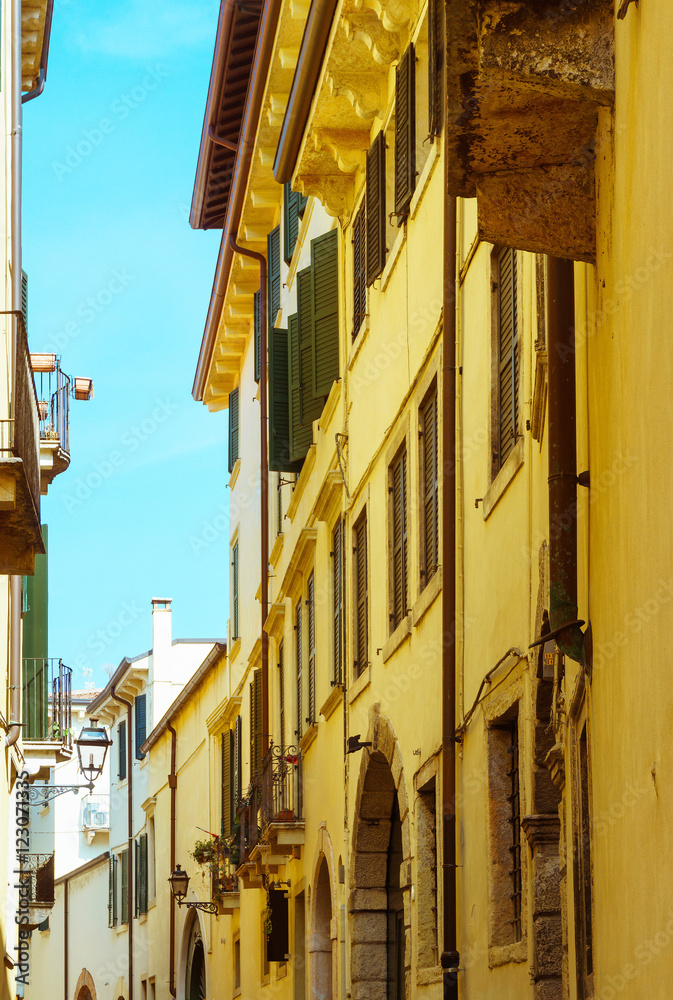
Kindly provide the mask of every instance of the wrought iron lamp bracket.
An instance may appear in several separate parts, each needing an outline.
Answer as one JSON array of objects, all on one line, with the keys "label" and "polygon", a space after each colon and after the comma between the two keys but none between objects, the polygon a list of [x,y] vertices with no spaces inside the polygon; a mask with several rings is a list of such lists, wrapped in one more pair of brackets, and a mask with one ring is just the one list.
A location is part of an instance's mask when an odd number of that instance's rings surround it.
[{"label": "wrought iron lamp bracket", "polygon": [[88,789],[91,794],[95,785],[91,782],[83,785],[58,785],[36,786],[30,786],[28,790],[29,801],[29,805],[46,805],[52,800],[61,795],[70,791],[76,794],[79,790]]}]

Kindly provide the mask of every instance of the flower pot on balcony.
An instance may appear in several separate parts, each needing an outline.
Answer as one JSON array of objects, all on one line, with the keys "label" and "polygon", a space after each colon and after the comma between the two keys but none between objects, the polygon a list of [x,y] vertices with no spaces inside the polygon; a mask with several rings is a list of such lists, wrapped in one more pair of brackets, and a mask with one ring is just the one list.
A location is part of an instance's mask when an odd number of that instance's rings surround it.
[{"label": "flower pot on balcony", "polygon": [[277,822],[292,822],[294,819],[294,811],[291,809],[283,809],[278,812],[277,817]]}]

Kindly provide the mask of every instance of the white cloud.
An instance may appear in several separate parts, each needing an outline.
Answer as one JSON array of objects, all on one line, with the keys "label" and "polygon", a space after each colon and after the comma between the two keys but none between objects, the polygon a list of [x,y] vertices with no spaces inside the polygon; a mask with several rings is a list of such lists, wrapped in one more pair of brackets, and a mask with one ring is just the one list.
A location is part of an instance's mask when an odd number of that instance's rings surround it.
[{"label": "white cloud", "polygon": [[73,23],[71,29],[71,39],[85,54],[98,54],[127,59],[145,59],[166,57],[178,49],[214,41],[219,7],[217,0],[196,0],[190,3],[173,0],[127,0],[127,2],[110,5],[103,16],[99,15],[87,20],[89,27],[86,32]]}]

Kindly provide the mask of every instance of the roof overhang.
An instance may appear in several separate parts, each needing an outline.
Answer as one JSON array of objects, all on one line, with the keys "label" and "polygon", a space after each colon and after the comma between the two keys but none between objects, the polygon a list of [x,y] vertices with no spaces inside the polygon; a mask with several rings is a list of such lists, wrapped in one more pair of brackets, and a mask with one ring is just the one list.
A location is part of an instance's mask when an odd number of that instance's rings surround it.
[{"label": "roof overhang", "polygon": [[49,46],[54,0],[22,0],[22,92],[30,92],[35,91],[46,78]]}]

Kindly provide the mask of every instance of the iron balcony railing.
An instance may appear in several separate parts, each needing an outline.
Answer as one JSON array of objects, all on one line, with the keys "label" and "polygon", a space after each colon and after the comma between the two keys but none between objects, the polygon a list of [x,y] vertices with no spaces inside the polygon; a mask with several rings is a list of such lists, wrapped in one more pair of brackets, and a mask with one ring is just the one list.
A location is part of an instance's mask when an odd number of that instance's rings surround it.
[{"label": "iron balcony railing", "polygon": [[261,833],[259,826],[259,818],[260,800],[258,784],[254,781],[250,786],[246,795],[238,802],[237,819],[239,824],[238,865],[244,864],[248,859],[250,853],[259,841]]},{"label": "iron balcony railing", "polygon": [[71,378],[61,370],[59,359],[54,355],[31,355],[38,402],[39,428],[40,439],[46,441],[58,441],[61,449],[69,455],[69,403],[71,392]]},{"label": "iron balcony railing", "polygon": [[27,891],[29,904],[54,905],[54,880],[55,874],[54,853],[49,854],[22,854],[19,879],[22,893]]},{"label": "iron balcony railing", "polygon": [[303,821],[302,757],[298,746],[280,746],[272,743],[263,759],[261,787],[261,815],[263,828],[271,823],[296,823]]},{"label": "iron balcony railing", "polygon": [[72,748],[72,716],[71,687],[72,669],[63,664],[62,660],[53,658],[23,658],[23,740],[54,741]]},{"label": "iron balcony railing", "polygon": [[37,399],[25,327],[20,321],[17,325],[16,356],[16,369],[11,408],[8,418],[0,420],[0,459],[11,456],[22,460],[24,473],[36,513],[39,517],[40,502],[39,425]]}]

